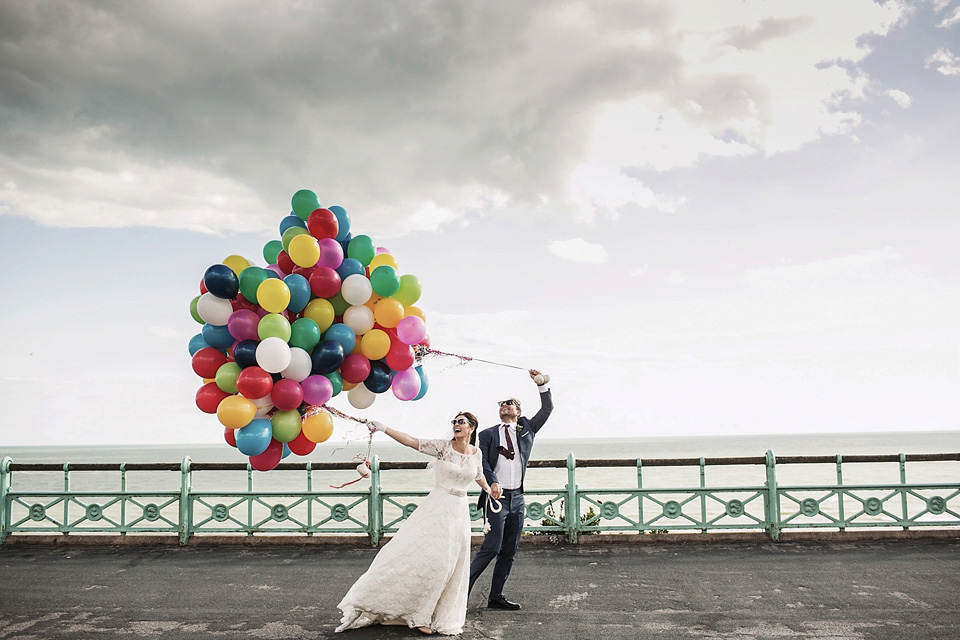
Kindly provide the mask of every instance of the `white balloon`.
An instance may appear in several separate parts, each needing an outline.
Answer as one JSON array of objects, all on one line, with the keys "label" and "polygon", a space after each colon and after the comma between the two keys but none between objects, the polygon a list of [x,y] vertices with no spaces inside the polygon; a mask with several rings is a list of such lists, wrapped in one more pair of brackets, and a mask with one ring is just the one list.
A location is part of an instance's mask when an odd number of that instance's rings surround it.
[{"label": "white balloon", "polygon": [[351,306],[344,311],[343,318],[343,322],[357,334],[362,335],[374,328],[375,320],[373,311],[365,305],[361,304]]},{"label": "white balloon", "polygon": [[341,288],[341,294],[345,301],[352,305],[362,305],[368,301],[373,291],[370,281],[363,274],[352,274],[342,281]]},{"label": "white balloon", "polygon": [[298,347],[290,347],[291,360],[290,363],[281,373],[284,378],[291,379],[297,382],[301,382],[312,374],[312,362],[310,354]]},{"label": "white balloon", "polygon": [[353,388],[349,390],[347,395],[349,403],[354,407],[358,409],[365,409],[372,405],[376,398],[376,394],[366,388],[363,383],[359,383]]},{"label": "white balloon", "polygon": [[252,399],[252,401],[257,408],[256,418],[264,418],[274,407],[271,394],[268,393],[267,395],[262,397],[263,398]]},{"label": "white balloon", "polygon": [[197,311],[201,318],[208,324],[221,326],[226,325],[234,310],[230,300],[219,298],[208,292],[201,295],[197,303]]},{"label": "white balloon", "polygon": [[261,341],[256,350],[256,356],[257,364],[266,371],[270,373],[279,373],[288,367],[291,361],[291,350],[289,346],[282,338],[276,337],[269,337]]}]

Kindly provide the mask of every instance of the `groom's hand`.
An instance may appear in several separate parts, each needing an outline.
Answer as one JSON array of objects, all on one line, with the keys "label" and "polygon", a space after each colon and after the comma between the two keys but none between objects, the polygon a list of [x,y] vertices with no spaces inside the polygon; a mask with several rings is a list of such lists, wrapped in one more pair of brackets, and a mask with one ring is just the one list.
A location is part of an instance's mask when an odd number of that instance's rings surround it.
[{"label": "groom's hand", "polygon": [[495,482],[490,485],[490,494],[492,498],[499,500],[502,496],[502,491],[499,483]]}]

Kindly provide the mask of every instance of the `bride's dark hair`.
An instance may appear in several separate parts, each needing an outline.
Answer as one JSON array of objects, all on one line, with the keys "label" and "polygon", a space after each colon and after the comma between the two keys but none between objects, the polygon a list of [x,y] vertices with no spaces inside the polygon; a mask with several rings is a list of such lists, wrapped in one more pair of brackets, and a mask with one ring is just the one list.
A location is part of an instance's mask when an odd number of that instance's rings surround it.
[{"label": "bride's dark hair", "polygon": [[478,426],[478,420],[471,412],[461,411],[454,418],[461,416],[465,418],[473,429],[470,437],[469,444],[476,446]]}]

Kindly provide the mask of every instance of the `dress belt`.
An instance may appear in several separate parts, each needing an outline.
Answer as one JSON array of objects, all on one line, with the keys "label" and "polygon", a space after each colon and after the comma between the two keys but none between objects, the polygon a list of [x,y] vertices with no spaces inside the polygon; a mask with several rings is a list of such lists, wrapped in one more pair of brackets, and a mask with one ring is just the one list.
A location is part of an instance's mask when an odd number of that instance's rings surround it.
[{"label": "dress belt", "polygon": [[437,485],[442,490],[448,492],[452,495],[459,497],[466,497],[467,493],[465,490],[450,488]]}]

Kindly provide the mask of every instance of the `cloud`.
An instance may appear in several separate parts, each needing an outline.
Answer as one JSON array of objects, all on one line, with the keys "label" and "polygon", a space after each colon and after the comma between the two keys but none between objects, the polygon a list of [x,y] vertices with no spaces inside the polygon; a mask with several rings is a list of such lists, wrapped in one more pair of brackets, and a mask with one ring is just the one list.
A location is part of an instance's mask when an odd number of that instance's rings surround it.
[{"label": "cloud", "polygon": [[[828,135],[848,135],[861,120],[842,98],[861,97],[868,79],[830,61],[859,61],[869,52],[864,35],[884,35],[902,15],[897,3],[852,2],[744,3],[740,0],[714,0],[683,7],[669,1],[547,4],[499,2],[465,4],[430,1],[412,7],[350,0],[320,3],[227,1],[104,4],[39,0],[4,4],[0,38],[5,60],[0,73],[0,211],[57,226],[156,226],[214,232],[268,229],[298,188],[316,189],[324,204],[339,204],[399,233],[460,223],[478,202],[503,202],[499,211],[555,209],[582,220],[627,206],[674,210],[683,196],[659,194],[623,176],[623,168],[689,166],[705,157],[781,153]],[[596,168],[604,188],[584,183]]]},{"label": "cloud", "polygon": [[909,108],[911,105],[911,100],[910,96],[901,90],[891,89],[886,92],[886,95],[893,99],[897,104],[903,108]]},{"label": "cloud", "polygon": [[749,270],[744,273],[744,281],[749,287],[766,289],[804,286],[818,286],[839,284],[868,277],[875,272],[901,261],[901,257],[888,248],[884,248],[853,255],[825,259],[801,264],[788,264]]},{"label": "cloud", "polygon": [[950,14],[943,19],[940,23],[936,25],[938,28],[942,28],[947,29],[960,22],[960,6],[956,6]]},{"label": "cloud", "polygon": [[933,68],[940,73],[944,75],[960,75],[960,59],[947,49],[941,48],[935,53],[928,57],[925,62],[925,68]]},{"label": "cloud", "polygon": [[562,259],[577,263],[596,264],[601,264],[607,262],[608,258],[608,253],[600,244],[592,243],[580,238],[565,240],[554,240],[548,242],[548,249],[550,253]]}]

